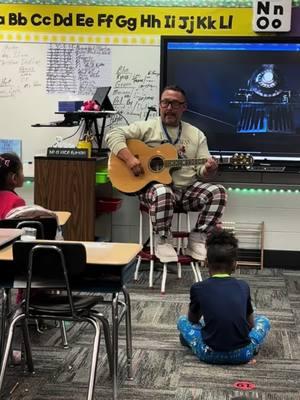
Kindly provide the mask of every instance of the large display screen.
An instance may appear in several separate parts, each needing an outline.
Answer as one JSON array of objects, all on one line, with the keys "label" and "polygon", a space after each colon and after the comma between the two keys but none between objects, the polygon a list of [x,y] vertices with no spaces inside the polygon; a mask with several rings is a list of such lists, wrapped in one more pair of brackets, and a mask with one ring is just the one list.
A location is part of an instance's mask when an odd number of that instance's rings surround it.
[{"label": "large display screen", "polygon": [[162,37],[161,48],[161,89],[170,84],[175,84],[183,88],[187,94],[188,108],[183,117],[184,120],[196,126],[206,134],[211,154],[230,155],[237,152],[250,153],[255,160],[300,161],[300,38],[277,38],[263,37],[247,38],[225,37],[220,38],[194,37]]}]

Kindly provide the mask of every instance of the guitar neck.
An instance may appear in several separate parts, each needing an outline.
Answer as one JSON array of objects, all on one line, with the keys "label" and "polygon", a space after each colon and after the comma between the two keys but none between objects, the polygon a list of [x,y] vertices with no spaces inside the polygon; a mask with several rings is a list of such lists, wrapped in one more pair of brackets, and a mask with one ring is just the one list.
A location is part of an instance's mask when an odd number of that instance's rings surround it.
[{"label": "guitar neck", "polygon": [[[198,159],[176,159],[172,160],[168,159],[164,160],[164,166],[167,167],[171,167],[169,168],[175,167],[190,166],[194,166],[202,164],[203,164],[208,160],[205,158],[202,158]],[[230,164],[230,161],[231,157],[223,157],[217,161],[220,164]]]}]

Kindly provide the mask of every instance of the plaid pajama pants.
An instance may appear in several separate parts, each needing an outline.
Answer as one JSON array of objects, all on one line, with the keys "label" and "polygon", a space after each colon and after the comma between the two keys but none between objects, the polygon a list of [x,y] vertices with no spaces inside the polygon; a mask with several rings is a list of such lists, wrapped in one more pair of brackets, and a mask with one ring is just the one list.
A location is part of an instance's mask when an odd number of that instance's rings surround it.
[{"label": "plaid pajama pants", "polygon": [[173,214],[175,205],[180,206],[186,211],[199,211],[199,213],[195,228],[200,231],[206,233],[210,231],[220,220],[224,212],[227,200],[227,194],[225,188],[221,185],[196,181],[195,183],[184,190],[161,184],[152,184],[139,194],[139,199],[142,205],[146,206],[150,211],[150,215],[153,226],[154,232],[162,236],[166,236],[170,235]]}]

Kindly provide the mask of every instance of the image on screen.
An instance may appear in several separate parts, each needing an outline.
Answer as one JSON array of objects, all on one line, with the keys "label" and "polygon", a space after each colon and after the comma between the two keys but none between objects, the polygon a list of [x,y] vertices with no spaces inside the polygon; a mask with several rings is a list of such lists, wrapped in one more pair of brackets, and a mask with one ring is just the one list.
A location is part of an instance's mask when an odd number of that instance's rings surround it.
[{"label": "image on screen", "polygon": [[251,153],[256,159],[283,160],[300,160],[300,40],[296,41],[288,39],[279,42],[259,39],[250,41],[249,38],[209,38],[192,38],[182,39],[167,37],[162,40],[161,88],[168,84],[177,84],[187,92],[188,108],[183,117],[184,120],[198,127],[206,134],[210,151],[214,154],[231,154],[237,152]]}]

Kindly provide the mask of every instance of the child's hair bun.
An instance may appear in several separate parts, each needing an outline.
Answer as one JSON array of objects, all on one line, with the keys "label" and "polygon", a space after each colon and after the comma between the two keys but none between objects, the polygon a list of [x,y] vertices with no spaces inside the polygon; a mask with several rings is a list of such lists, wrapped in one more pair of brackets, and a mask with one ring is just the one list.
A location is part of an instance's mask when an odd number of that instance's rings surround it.
[{"label": "child's hair bun", "polygon": [[208,246],[219,245],[223,246],[225,245],[229,245],[235,247],[239,246],[238,245],[238,241],[237,239],[232,232],[223,229],[223,230],[215,229],[217,230],[212,231],[210,235],[208,235],[206,242],[207,248]]}]

